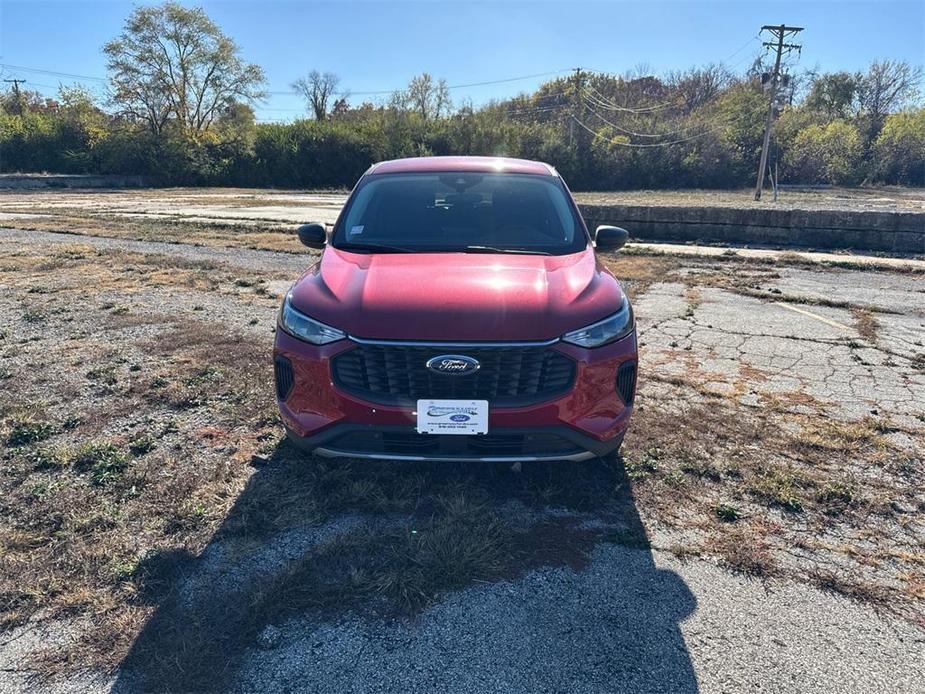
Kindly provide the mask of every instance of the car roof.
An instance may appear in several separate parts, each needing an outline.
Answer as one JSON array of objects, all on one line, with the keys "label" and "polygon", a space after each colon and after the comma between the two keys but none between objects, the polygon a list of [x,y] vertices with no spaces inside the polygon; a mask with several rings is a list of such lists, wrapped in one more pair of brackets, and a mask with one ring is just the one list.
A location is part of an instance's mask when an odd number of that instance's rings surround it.
[{"label": "car roof", "polygon": [[557,176],[555,169],[549,165],[541,162],[514,158],[474,156],[434,156],[401,159],[386,161],[375,164],[368,170],[367,174],[416,173],[431,172],[458,172],[509,173]]}]

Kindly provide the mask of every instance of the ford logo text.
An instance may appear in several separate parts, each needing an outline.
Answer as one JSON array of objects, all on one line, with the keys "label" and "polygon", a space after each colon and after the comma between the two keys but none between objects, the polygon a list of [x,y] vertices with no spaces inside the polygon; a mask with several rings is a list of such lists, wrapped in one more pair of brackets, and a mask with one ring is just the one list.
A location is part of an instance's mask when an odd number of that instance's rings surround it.
[{"label": "ford logo text", "polygon": [[436,373],[444,375],[466,375],[474,373],[480,369],[480,363],[475,359],[467,356],[459,355],[440,355],[432,358],[427,361],[426,365],[428,369]]}]

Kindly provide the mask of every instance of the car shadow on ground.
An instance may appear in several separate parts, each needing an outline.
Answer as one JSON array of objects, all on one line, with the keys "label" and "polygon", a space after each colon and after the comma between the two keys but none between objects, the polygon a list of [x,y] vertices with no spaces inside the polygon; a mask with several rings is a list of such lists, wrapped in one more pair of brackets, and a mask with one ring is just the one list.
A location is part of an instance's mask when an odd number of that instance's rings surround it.
[{"label": "car shadow on ground", "polygon": [[[697,607],[692,593],[676,573],[656,566],[620,458],[574,463],[508,465],[325,461],[306,456],[284,441],[259,466],[207,547],[197,557],[184,550],[168,550],[149,555],[137,572],[138,600],[155,608],[121,666],[113,692],[254,689],[308,691],[406,691],[422,686],[439,691],[568,691],[697,692],[697,683],[679,624]],[[327,664],[317,653],[303,652],[291,624],[335,625],[346,620],[360,625],[370,643],[363,658],[333,652]],[[458,619],[460,591],[465,591],[461,610],[473,602],[471,626],[443,629],[442,659],[415,650],[434,641],[427,630],[442,619],[441,605],[453,596]],[[287,653],[285,663],[268,676],[241,674],[247,663],[270,661]],[[405,647],[377,649],[376,642],[383,629],[400,630]],[[469,627],[490,649],[470,656],[467,638],[454,633]],[[532,582],[552,571],[555,579],[539,591]],[[418,657],[422,663],[405,671],[386,661],[413,662]],[[493,610],[477,606],[486,596],[495,601]]]}]

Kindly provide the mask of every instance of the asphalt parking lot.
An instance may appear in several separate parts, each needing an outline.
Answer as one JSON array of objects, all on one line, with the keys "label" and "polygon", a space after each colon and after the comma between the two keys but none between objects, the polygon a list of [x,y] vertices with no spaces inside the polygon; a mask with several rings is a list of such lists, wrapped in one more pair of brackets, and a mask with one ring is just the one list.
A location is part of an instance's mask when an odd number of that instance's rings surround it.
[{"label": "asphalt parking lot", "polygon": [[[925,524],[925,266],[911,261],[902,268],[814,263],[807,254],[751,257],[740,251],[679,255],[638,247],[605,260],[634,298],[643,360],[638,411],[621,460],[572,468],[432,469],[394,466],[329,468],[287,449],[270,414],[262,356],[269,349],[279,298],[310,257],[276,249],[289,241],[249,235],[246,248],[221,243],[219,224],[238,223],[246,236],[270,218],[281,224],[335,215],[340,197],[328,196],[228,209],[211,198],[147,202],[143,215],[155,225],[123,234],[108,223],[138,213],[99,194],[82,200],[52,193],[32,211],[7,205],[0,235],[1,418],[4,439],[2,592],[11,615],[0,641],[0,690],[127,692],[190,688],[243,691],[726,692],[826,692],[923,691]],[[89,441],[130,451],[102,482],[76,460],[46,460]],[[191,333],[230,334],[218,370],[203,369]],[[40,441],[12,446],[13,426],[41,410],[49,424]],[[438,551],[447,541],[493,559],[491,564]],[[158,225],[179,215],[189,226],[169,228],[171,244],[157,241]],[[204,381],[229,393],[218,402],[190,392]],[[105,228],[75,222],[88,208],[108,220]],[[156,431],[150,452],[137,453],[140,431]],[[83,236],[50,226],[66,217]],[[412,588],[425,598],[395,609]],[[22,228],[46,214],[47,230]],[[79,582],[79,595],[61,587]]]}]

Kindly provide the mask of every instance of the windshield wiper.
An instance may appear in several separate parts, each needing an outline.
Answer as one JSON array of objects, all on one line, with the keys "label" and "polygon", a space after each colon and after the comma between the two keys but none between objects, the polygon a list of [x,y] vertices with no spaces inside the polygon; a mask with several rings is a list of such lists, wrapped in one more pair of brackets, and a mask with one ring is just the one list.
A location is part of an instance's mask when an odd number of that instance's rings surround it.
[{"label": "windshield wiper", "polygon": [[386,253],[411,253],[415,250],[406,248],[387,245],[360,243],[345,242],[333,247],[341,250],[354,251],[352,250],[363,251],[379,252]]},{"label": "windshield wiper", "polygon": [[517,249],[505,249],[481,245],[472,245],[464,247],[461,252],[474,253],[490,253],[513,254],[549,255],[552,255],[549,252],[537,250]]},{"label": "windshield wiper", "polygon": [[506,249],[481,245],[471,245],[456,249],[452,248],[441,249],[437,248],[409,248],[378,244],[344,242],[333,247],[341,250],[350,251],[365,251],[387,253],[451,253],[455,252],[470,253],[526,254],[535,255],[552,255],[548,252],[539,250],[515,249]]}]

